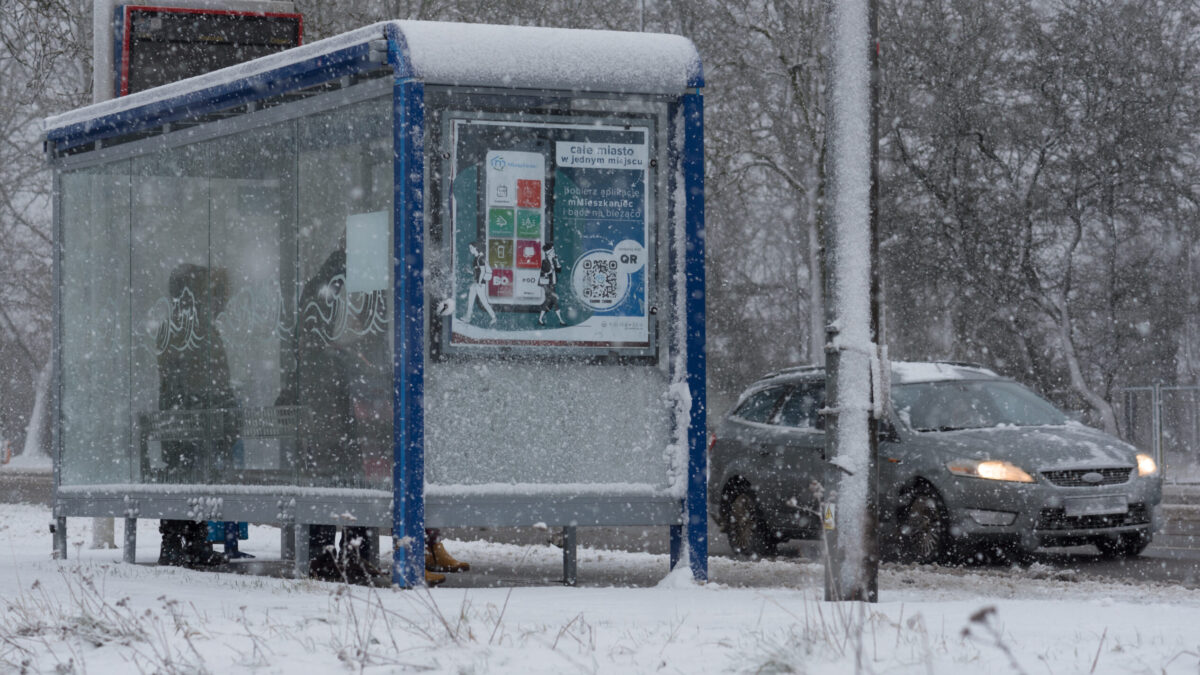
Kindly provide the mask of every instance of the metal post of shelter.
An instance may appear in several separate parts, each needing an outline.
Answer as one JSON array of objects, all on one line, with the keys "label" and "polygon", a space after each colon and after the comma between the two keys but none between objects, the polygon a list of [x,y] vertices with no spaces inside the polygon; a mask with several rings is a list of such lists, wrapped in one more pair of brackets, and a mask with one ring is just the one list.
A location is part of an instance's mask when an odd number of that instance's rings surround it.
[{"label": "metal post of shelter", "polygon": [[563,526],[563,583],[567,586],[575,586],[577,582],[577,562],[578,558],[577,553],[577,527],[573,525]]},{"label": "metal post of shelter", "polygon": [[682,97],[684,145],[682,158],[686,209],[686,244],[683,252],[685,272],[685,305],[679,309],[685,313],[687,382],[690,396],[688,439],[688,477],[685,516],[689,561],[694,578],[699,581],[707,580],[707,528],[706,403],[705,397],[706,359],[704,240],[703,232],[704,214],[703,97],[694,91]]},{"label": "metal post of shelter", "polygon": [[67,520],[65,516],[57,516],[53,525],[53,551],[55,559],[64,560],[67,558],[67,532],[66,534]]},{"label": "metal post of shelter", "polygon": [[403,41],[393,27],[388,34],[388,60],[397,73],[393,88],[394,218],[394,346],[393,434],[394,442],[392,517],[393,550],[392,583],[410,589],[424,582],[424,424],[423,414],[424,346],[423,274],[424,180],[424,85],[408,76],[405,70]]},{"label": "metal post of shelter", "polygon": [[123,547],[123,562],[130,564],[136,563],[136,544],[137,538],[136,534],[137,526],[137,517],[125,517],[124,522]]}]

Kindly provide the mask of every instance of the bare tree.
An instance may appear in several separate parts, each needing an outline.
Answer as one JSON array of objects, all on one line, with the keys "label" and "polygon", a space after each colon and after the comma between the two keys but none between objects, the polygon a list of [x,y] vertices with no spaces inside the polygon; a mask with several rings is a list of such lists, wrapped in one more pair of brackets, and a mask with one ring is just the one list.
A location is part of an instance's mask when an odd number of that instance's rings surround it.
[{"label": "bare tree", "polygon": [[[31,417],[35,409],[46,411],[45,400],[48,390],[53,299],[50,176],[39,148],[42,117],[76,106],[87,100],[89,3],[68,1],[10,0],[0,14],[0,250],[0,374],[0,434],[17,435],[29,429],[32,442],[25,444],[26,452],[46,452],[50,436],[42,432],[49,419]],[[44,402],[40,409],[34,404],[35,399]]]},{"label": "bare tree", "polygon": [[884,35],[889,37],[887,116],[895,121],[886,146],[892,160],[884,216],[890,235],[888,248],[894,352],[974,359],[994,364],[1087,411],[1107,430],[1118,430],[1112,402],[1120,386],[1173,376],[1186,300],[1172,297],[1170,279],[1187,273],[1185,255],[1195,240],[1195,141],[1196,19],[1193,4],[1182,0],[1147,3],[1070,0],[1049,6],[1020,0],[889,2]]}]

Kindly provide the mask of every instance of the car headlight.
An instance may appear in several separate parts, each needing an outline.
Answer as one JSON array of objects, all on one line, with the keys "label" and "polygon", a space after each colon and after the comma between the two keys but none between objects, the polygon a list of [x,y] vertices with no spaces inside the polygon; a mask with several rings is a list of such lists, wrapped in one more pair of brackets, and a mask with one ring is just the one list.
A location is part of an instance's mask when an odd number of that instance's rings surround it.
[{"label": "car headlight", "polygon": [[1136,455],[1138,471],[1138,476],[1145,476],[1157,474],[1158,469],[1157,464],[1153,457],[1147,454],[1140,453]]},{"label": "car headlight", "polygon": [[1031,475],[1021,468],[1007,461],[993,460],[982,461],[961,459],[952,461],[947,463],[947,468],[953,475],[981,478],[991,480],[1028,483],[1035,482]]}]

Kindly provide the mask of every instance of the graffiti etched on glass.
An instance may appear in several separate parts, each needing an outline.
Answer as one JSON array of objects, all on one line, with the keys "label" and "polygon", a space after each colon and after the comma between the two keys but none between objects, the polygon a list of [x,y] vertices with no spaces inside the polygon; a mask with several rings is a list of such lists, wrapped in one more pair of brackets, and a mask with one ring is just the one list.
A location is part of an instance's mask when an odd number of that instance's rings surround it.
[{"label": "graffiti etched on glass", "polygon": [[364,293],[347,293],[346,288],[346,275],[342,273],[334,276],[319,291],[316,299],[308,302],[302,309],[304,330],[318,336],[326,343],[336,342],[347,334],[363,336],[385,332],[388,324],[388,314],[383,291]]}]

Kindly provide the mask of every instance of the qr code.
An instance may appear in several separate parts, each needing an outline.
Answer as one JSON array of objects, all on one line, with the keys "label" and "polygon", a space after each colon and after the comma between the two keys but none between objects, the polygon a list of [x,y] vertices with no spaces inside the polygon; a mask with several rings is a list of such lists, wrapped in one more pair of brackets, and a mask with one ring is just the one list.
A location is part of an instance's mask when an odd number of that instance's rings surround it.
[{"label": "qr code", "polygon": [[605,260],[592,258],[583,260],[582,265],[584,269],[584,282],[581,290],[584,298],[593,302],[609,302],[617,300],[618,290],[618,262],[614,259]]}]

